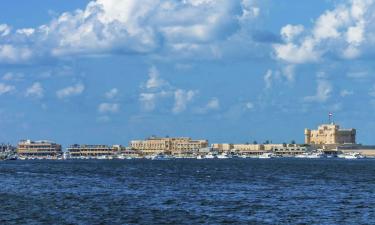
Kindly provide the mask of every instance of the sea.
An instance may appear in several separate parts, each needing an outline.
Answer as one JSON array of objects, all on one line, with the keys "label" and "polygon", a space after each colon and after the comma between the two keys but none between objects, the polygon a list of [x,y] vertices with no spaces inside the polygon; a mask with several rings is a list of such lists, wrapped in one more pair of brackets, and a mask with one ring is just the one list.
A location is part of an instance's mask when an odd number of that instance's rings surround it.
[{"label": "sea", "polygon": [[85,160],[47,161],[0,161],[0,224],[176,224],[375,224],[375,160],[311,159],[293,159],[277,158],[275,159],[246,159],[204,160],[180,159],[163,161],[147,160]]}]

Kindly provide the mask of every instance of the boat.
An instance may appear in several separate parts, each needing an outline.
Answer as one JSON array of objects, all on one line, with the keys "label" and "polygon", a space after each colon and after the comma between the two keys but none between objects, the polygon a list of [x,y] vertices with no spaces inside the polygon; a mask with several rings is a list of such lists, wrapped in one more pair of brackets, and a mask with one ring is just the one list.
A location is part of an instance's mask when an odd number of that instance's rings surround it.
[{"label": "boat", "polygon": [[213,159],[216,157],[212,154],[214,153],[209,152],[211,153],[206,154],[204,158],[207,159]]},{"label": "boat", "polygon": [[216,158],[221,159],[228,159],[229,158],[227,154],[226,153],[222,153],[216,156],[218,157]]},{"label": "boat", "polygon": [[264,153],[260,155],[257,157],[260,159],[267,159],[274,158],[274,154],[272,153]]},{"label": "boat", "polygon": [[304,158],[313,159],[322,158],[323,156],[323,154],[319,152],[306,152],[295,156],[295,158]]},{"label": "boat", "polygon": [[203,159],[202,155],[199,155],[195,158],[199,160]]},{"label": "boat", "polygon": [[155,160],[169,160],[172,158],[168,156],[163,154],[157,154],[159,155],[155,155],[150,159]]},{"label": "boat", "polygon": [[357,152],[349,152],[347,153],[338,154],[337,156],[338,158],[349,159],[359,159],[364,158],[364,156]]},{"label": "boat", "polygon": [[117,155],[116,154],[116,159],[118,159],[122,160],[126,159],[125,155],[121,154]]}]

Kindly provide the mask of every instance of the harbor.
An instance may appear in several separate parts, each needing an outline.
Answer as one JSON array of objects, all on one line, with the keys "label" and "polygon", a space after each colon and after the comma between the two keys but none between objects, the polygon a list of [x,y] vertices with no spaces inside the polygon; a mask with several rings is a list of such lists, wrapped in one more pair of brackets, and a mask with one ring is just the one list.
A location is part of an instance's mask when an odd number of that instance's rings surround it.
[{"label": "harbor", "polygon": [[115,145],[93,144],[74,144],[70,145],[65,149],[59,144],[52,141],[42,140],[43,141],[22,140],[15,146],[8,144],[4,144],[0,146],[0,160],[78,160],[76,159],[86,160],[94,159],[101,160],[123,160],[138,159],[161,160],[184,159],[211,160],[215,159],[220,160],[237,158],[242,159],[260,159],[283,158],[312,159],[326,158],[349,159],[375,158],[375,146],[369,146],[356,143],[356,129],[341,129],[340,126],[330,121],[329,123],[320,125],[317,130],[304,129],[305,140],[303,144],[298,144],[293,141],[290,143],[271,143],[269,140],[259,145],[257,142],[249,143],[211,143],[206,139],[193,139],[189,137],[162,137],[152,136],[142,140],[133,140],[129,142],[128,146],[116,144]]}]

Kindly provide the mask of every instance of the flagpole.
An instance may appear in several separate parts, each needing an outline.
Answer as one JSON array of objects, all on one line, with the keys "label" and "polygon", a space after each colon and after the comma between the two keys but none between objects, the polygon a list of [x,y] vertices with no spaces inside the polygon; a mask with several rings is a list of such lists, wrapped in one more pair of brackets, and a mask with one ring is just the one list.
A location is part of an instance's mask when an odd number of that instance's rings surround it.
[{"label": "flagpole", "polygon": [[329,124],[333,124],[333,119],[332,121],[333,113],[329,112]]}]

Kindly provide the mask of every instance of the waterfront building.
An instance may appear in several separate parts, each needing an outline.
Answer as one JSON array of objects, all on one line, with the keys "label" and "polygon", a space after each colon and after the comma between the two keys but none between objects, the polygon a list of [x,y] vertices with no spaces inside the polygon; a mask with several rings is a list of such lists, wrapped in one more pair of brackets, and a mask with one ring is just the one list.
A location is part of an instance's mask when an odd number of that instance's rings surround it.
[{"label": "waterfront building", "polygon": [[194,140],[190,138],[184,137],[178,137],[172,138],[168,137],[164,138],[156,137],[153,136],[144,140],[134,140],[130,142],[131,149],[138,151],[143,154],[148,155],[164,154],[179,155],[187,155],[192,154],[199,151],[199,149],[206,148],[208,147],[208,140]]},{"label": "waterfront building", "polygon": [[272,147],[272,151],[275,155],[280,156],[284,156],[282,157],[289,156],[294,156],[305,153],[310,150],[308,148],[308,147],[304,145],[292,144],[281,144],[283,145],[274,146]]},{"label": "waterfront building", "polygon": [[82,145],[76,144],[69,146],[67,149],[70,158],[91,158],[104,157],[108,157],[113,156],[116,150],[117,149],[110,146],[104,145]]},{"label": "waterfront building", "polygon": [[229,152],[234,149],[234,148],[233,144],[225,143],[215,143],[211,145],[212,149],[213,149],[219,153],[225,153]]},{"label": "waterfront building", "polygon": [[315,130],[305,129],[305,144],[318,145],[330,145],[351,144],[355,144],[356,142],[356,129],[341,129],[339,125],[331,123],[332,124],[324,124],[319,126],[317,130]]},{"label": "waterfront building", "polygon": [[[266,152],[265,147],[265,145],[259,144],[233,144],[225,143],[221,144],[219,143],[216,143],[212,144],[213,151],[214,150],[220,153],[226,153],[226,154],[230,153],[234,153],[244,155],[260,155]],[[271,149],[267,150],[270,151],[270,150]]]},{"label": "waterfront building", "polygon": [[17,151],[18,157],[21,159],[57,159],[62,158],[63,153],[62,150],[61,145],[58,144],[53,142],[47,141],[37,141],[25,140],[21,140],[18,144]]},{"label": "waterfront building", "polygon": [[212,144],[212,148],[218,152],[225,153],[234,153],[236,154],[253,156],[260,155],[271,152],[277,155],[284,156],[291,156],[303,153],[308,150],[305,145],[291,144],[235,144],[220,144],[214,143],[216,144]]},{"label": "waterfront building", "polygon": [[134,150],[129,147],[127,147],[120,145],[113,145],[112,147],[114,151],[115,157],[116,158],[120,159],[131,158],[139,158],[140,156],[138,151]]}]

